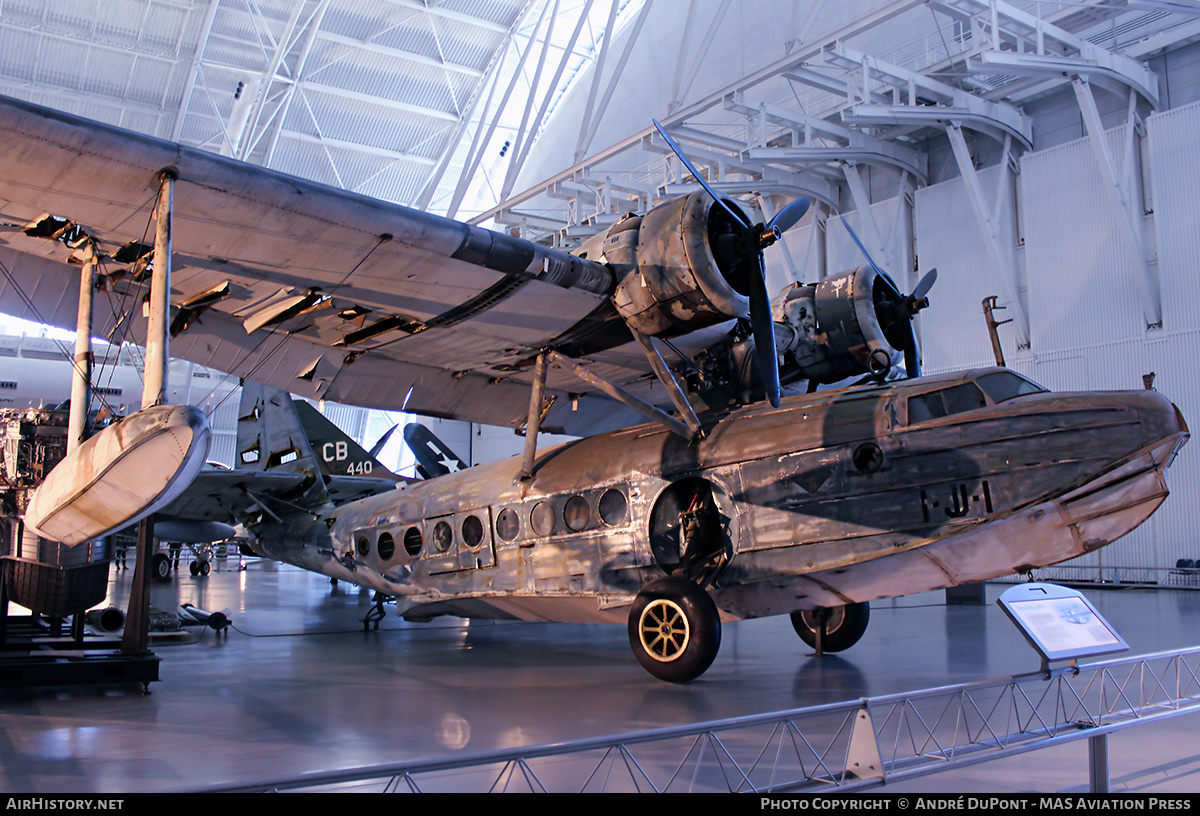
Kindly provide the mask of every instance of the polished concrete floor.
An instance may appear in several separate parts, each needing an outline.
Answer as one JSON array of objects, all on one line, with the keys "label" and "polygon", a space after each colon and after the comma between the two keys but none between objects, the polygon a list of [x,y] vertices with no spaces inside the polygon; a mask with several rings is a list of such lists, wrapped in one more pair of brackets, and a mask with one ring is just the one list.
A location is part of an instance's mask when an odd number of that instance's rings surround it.
[{"label": "polished concrete floor", "polygon": [[[674,686],[653,679],[635,664],[622,626],[441,621],[410,625],[390,615],[372,632],[359,623],[372,604],[370,594],[287,566],[252,559],[242,572],[233,558],[202,579],[182,570],[173,582],[153,586],[152,606],[173,611],[181,602],[230,615],[234,625],[223,635],[194,629],[185,640],[155,640],[152,649],[161,659],[159,680],[144,695],[138,685],[0,690],[0,792],[125,792],[186,790],[394,761],[545,743],[758,713],[1036,671],[1038,659],[993,601],[1004,586],[989,586],[987,605],[947,605],[941,592],[875,603],[869,629],[859,645],[837,657],[813,659],[783,617],[726,625],[722,650],[711,670],[690,686]],[[1110,772],[1113,790],[1200,792],[1200,722],[1186,715],[1160,725],[1130,728],[1110,739]],[[1087,593],[1131,645],[1131,655],[1190,647],[1200,642],[1200,591],[1138,589],[1096,590]],[[889,787],[889,791],[1085,791],[1088,778],[1087,742],[1082,742]],[[110,598],[124,608],[131,572],[110,573]]]}]

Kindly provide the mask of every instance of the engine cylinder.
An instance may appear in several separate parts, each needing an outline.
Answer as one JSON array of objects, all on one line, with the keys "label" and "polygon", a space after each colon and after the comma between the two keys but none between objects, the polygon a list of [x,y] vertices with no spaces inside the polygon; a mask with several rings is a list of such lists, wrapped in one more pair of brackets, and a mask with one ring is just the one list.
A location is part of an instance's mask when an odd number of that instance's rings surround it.
[{"label": "engine cylinder", "polygon": [[784,321],[792,331],[793,337],[783,350],[791,356],[805,378],[827,383],[866,373],[881,374],[904,357],[901,348],[889,340],[886,327],[894,321],[895,306],[902,297],[891,282],[867,265],[813,285],[798,287],[788,294],[784,304]]},{"label": "engine cylinder", "polygon": [[[634,329],[648,336],[678,333],[698,329],[732,318],[743,318],[749,315],[749,300],[733,282],[737,280],[736,269],[727,261],[719,261],[720,251],[715,249],[721,237],[741,227],[702,190],[655,207],[642,218],[637,233],[636,266],[627,273],[617,286],[614,301],[620,313]],[[624,251],[628,253],[631,236],[625,234],[622,241]]]}]

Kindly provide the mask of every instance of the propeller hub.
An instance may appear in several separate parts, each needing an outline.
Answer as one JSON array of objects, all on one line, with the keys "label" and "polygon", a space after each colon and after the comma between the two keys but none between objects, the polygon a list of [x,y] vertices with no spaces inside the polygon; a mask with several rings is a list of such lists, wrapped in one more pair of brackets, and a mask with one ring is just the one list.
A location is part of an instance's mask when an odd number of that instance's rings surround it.
[{"label": "propeller hub", "polygon": [[759,233],[759,238],[758,245],[761,250],[771,246],[782,238],[782,230],[776,225],[773,224],[768,226],[760,225],[757,229]]}]

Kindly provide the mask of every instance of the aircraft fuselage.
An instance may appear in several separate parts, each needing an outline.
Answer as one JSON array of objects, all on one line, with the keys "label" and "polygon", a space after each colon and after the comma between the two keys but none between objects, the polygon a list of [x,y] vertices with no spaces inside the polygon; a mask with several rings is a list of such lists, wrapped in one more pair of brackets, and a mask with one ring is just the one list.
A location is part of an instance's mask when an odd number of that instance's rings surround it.
[{"label": "aircraft fuselage", "polygon": [[[255,529],[265,554],[396,596],[398,611],[413,619],[439,614],[520,619],[623,622],[638,590],[671,572],[706,586],[725,620],[855,603],[979,581],[1053,564],[1106,545],[1143,522],[1167,496],[1165,469],[1188,434],[1183,419],[1168,399],[1152,391],[1055,394],[1037,389],[1004,368],[982,370],[789,398],[777,410],[760,404],[728,414],[692,444],[652,423],[540,451],[532,478],[521,481],[518,456],[338,507],[299,537],[270,524]],[[680,519],[710,496],[717,512],[685,533]]]}]

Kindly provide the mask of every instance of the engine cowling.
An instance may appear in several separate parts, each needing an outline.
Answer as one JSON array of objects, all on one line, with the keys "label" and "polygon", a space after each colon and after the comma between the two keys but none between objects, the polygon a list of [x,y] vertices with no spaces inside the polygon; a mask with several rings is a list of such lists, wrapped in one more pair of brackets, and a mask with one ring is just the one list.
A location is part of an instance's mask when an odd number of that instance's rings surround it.
[{"label": "engine cowling", "polygon": [[798,377],[821,383],[830,383],[869,373],[881,376],[904,359],[904,349],[910,335],[909,316],[904,310],[904,298],[892,281],[869,266],[864,266],[814,284],[796,286],[786,293],[782,306],[782,328],[779,345],[781,352]]},{"label": "engine cowling", "polygon": [[604,257],[617,272],[619,279],[613,302],[630,327],[647,336],[673,335],[702,328],[734,318],[746,318],[749,314],[748,290],[738,263],[722,246],[740,226],[702,190],[661,204],[640,218],[629,218],[610,229],[604,240]]}]

